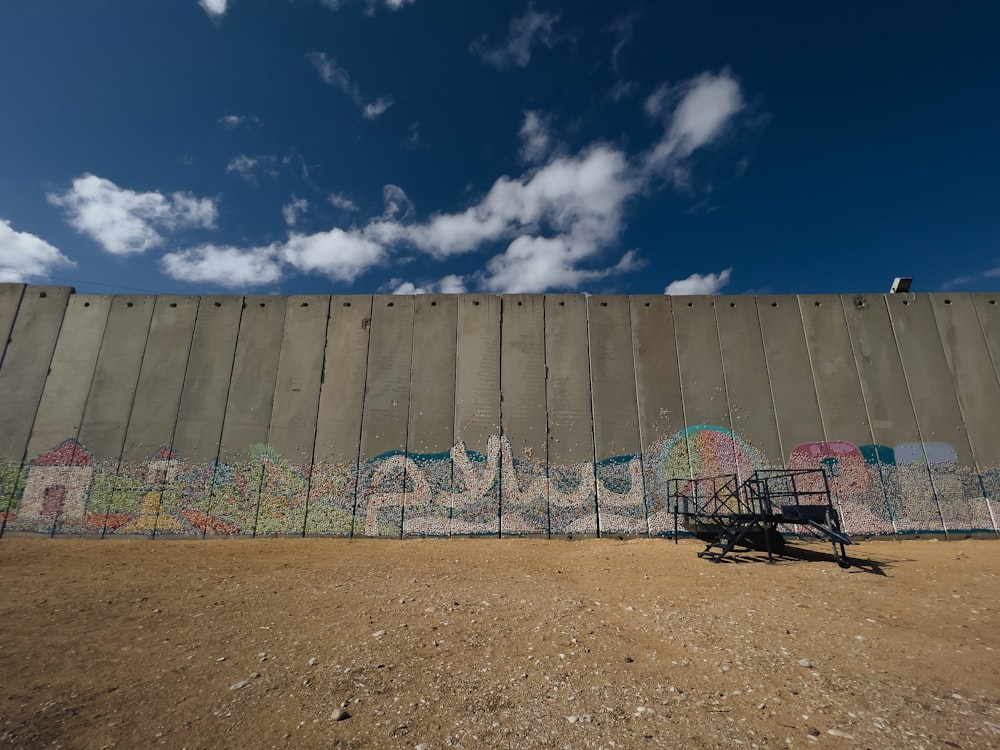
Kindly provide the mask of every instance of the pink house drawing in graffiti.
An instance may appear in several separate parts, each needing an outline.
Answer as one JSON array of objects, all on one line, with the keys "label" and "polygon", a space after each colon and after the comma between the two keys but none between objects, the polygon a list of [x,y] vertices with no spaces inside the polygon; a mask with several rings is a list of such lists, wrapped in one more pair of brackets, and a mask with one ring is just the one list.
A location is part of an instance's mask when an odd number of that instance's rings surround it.
[{"label": "pink house drawing in graffiti", "polygon": [[36,457],[29,465],[23,495],[17,509],[17,524],[23,527],[50,526],[57,521],[63,525],[83,525],[86,501],[95,474],[90,453],[74,439],[68,439],[53,449]]}]

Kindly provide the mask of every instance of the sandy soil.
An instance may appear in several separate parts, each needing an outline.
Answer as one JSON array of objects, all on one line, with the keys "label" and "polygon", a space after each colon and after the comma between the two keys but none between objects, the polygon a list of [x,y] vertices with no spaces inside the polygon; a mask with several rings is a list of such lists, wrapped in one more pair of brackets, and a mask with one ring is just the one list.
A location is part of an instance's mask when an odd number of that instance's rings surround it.
[{"label": "sandy soil", "polygon": [[[697,558],[698,543],[657,540],[263,540],[184,542],[53,540],[7,536],[0,541],[0,747],[167,748],[532,748],[737,747],[1000,748],[1000,542],[868,542],[851,549],[862,567],[840,570],[821,545],[796,545],[802,551],[769,566],[757,552],[720,565]],[[342,706],[350,718],[332,718]]]}]

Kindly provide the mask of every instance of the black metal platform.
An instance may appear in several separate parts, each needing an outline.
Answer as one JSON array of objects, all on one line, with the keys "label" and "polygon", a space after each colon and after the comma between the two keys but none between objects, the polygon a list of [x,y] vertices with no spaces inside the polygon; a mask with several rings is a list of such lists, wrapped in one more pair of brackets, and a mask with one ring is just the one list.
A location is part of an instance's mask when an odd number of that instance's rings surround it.
[{"label": "black metal platform", "polygon": [[709,543],[699,556],[718,563],[737,546],[767,549],[769,562],[785,543],[778,527],[789,527],[792,532],[824,538],[832,543],[835,559],[843,569],[851,566],[844,547],[853,543],[841,529],[839,515],[834,507],[825,471],[821,469],[757,470],[741,484],[736,474],[693,479],[675,478],[670,480],[670,501],[674,513],[675,539],[681,526]]}]

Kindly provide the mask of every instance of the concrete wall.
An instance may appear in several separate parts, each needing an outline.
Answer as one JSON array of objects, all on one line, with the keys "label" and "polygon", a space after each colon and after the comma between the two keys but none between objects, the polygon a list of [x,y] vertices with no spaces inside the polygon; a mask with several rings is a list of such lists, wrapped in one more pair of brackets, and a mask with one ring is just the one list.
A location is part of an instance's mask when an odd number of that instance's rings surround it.
[{"label": "concrete wall", "polygon": [[389,537],[455,535],[667,534],[674,529],[666,498],[670,479],[739,474],[770,467],[825,468],[846,528],[854,535],[997,534],[1000,497],[1000,294],[708,297],[533,295],[237,297],[80,296],[65,288],[0,284],[0,532],[101,535],[357,535]]}]

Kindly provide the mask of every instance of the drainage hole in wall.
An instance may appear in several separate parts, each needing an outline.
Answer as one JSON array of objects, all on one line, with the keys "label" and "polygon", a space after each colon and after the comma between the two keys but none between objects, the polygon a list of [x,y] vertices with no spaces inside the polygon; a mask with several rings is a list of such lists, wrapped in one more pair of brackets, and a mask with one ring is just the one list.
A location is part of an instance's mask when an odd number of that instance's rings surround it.
[{"label": "drainage hole in wall", "polygon": [[216,301],[214,304],[215,307],[221,307],[221,302]]},{"label": "drainage hole in wall", "polygon": [[43,292],[38,293],[40,298],[45,298],[47,297],[47,293],[43,291]]},{"label": "drainage hole in wall", "polygon": [[130,308],[134,306],[134,303],[132,302],[128,302],[127,305],[128,308]]},{"label": "drainage hole in wall", "polygon": [[169,307],[174,308],[178,307],[177,306],[177,303],[170,303]]},{"label": "drainage hole in wall", "polygon": [[394,307],[394,302],[388,302],[387,305],[387,307]]},{"label": "drainage hole in wall", "polygon": [[687,305],[689,307],[693,307],[694,305],[694,303],[692,302],[688,302]]},{"label": "drainage hole in wall", "polygon": [[436,306],[437,304],[437,302],[436,301],[432,301],[431,304],[431,306]]},{"label": "drainage hole in wall", "polygon": [[730,305],[731,308],[735,308],[736,307],[736,303],[735,302],[731,302]]},{"label": "drainage hole in wall", "polygon": [[517,305],[520,306],[522,306],[522,301],[518,301]]},{"label": "drainage hole in wall", "polygon": [[817,301],[813,304],[817,307],[821,307],[822,305],[822,303],[818,301]]},{"label": "drainage hole in wall", "polygon": [[85,308],[90,306],[90,303],[88,302],[84,302],[84,306]]},{"label": "drainage hole in wall", "polygon": [[952,304],[952,300],[948,299],[944,299],[944,304],[948,305]]},{"label": "drainage hole in wall", "polygon": [[605,307],[609,306],[607,302],[602,302],[601,301],[600,306]]},{"label": "drainage hole in wall", "polygon": [[300,307],[308,307],[310,303],[304,302],[300,304]]},{"label": "drainage hole in wall", "polygon": [[778,305],[778,303],[776,302],[771,302],[770,305],[772,307],[777,307]]},{"label": "drainage hole in wall", "polygon": [[474,306],[478,306],[480,305],[480,301],[478,300],[476,300],[473,302]]},{"label": "drainage hole in wall", "polygon": [[903,300],[902,303],[904,306],[909,304],[909,301],[907,300]]},{"label": "drainage hole in wall", "polygon": [[650,307],[651,305],[650,301],[649,302],[644,303],[645,308],[646,307]]},{"label": "drainage hole in wall", "polygon": [[349,302],[344,302],[343,305],[343,307],[351,307],[351,303]]}]

